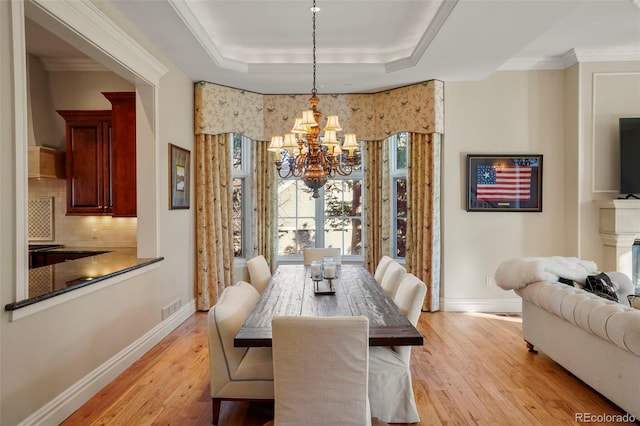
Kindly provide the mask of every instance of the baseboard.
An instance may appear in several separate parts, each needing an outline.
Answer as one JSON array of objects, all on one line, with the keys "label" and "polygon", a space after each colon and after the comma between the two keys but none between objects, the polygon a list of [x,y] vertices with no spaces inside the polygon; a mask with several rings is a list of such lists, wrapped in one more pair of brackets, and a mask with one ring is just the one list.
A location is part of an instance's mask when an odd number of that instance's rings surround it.
[{"label": "baseboard", "polygon": [[194,298],[165,320],[160,323],[140,338],[88,374],[21,422],[18,426],[44,425],[59,424],[146,353],[188,318],[196,312]]},{"label": "baseboard", "polygon": [[466,299],[444,298],[444,311],[453,312],[483,312],[506,313],[521,313],[522,309],[522,299],[518,297],[516,298],[484,299]]}]

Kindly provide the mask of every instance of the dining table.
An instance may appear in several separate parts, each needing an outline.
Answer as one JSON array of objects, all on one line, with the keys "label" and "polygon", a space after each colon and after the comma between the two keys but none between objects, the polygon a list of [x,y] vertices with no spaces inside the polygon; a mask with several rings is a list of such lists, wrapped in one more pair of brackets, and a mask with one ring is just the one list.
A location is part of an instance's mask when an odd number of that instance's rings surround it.
[{"label": "dining table", "polygon": [[320,317],[365,315],[369,320],[369,346],[419,346],[423,344],[423,337],[396,305],[387,295],[371,274],[363,265],[337,265],[335,278],[331,279],[313,280],[310,266],[300,265],[282,265],[278,267],[254,308],[241,327],[234,340],[234,347],[270,347],[272,343],[271,319],[276,316],[312,316]]}]

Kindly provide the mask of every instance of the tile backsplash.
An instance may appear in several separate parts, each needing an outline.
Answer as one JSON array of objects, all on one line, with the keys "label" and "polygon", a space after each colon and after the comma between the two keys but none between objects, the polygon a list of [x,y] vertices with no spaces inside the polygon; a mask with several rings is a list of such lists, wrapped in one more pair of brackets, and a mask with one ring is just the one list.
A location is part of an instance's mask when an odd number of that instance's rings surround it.
[{"label": "tile backsplash", "polygon": [[58,179],[29,179],[29,197],[53,197],[54,236],[53,241],[71,247],[137,247],[137,218],[114,218],[110,216],[66,216],[66,181]]}]

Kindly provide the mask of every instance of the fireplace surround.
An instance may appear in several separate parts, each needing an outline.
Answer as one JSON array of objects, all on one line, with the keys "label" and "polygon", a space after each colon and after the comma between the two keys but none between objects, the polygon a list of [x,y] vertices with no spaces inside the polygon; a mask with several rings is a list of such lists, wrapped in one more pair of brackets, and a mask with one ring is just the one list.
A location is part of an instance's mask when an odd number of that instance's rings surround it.
[{"label": "fireplace surround", "polygon": [[599,208],[599,230],[601,239],[603,243],[603,263],[601,267],[604,270],[625,272],[629,277],[635,278],[634,283],[636,293],[640,293],[640,288],[637,278],[639,271],[634,271],[634,265],[639,263],[637,259],[634,260],[634,251],[637,257],[638,249],[634,249],[634,243],[640,239],[640,200],[624,200],[601,200],[597,201]]}]

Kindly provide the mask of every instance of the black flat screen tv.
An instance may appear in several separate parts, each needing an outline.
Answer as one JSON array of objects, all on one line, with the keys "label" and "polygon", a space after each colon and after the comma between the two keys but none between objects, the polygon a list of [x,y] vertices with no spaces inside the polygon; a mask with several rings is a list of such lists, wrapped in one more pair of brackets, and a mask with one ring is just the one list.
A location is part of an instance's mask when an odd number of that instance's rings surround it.
[{"label": "black flat screen tv", "polygon": [[640,117],[636,118],[619,118],[620,152],[620,193],[623,198],[637,198],[640,193]]}]

